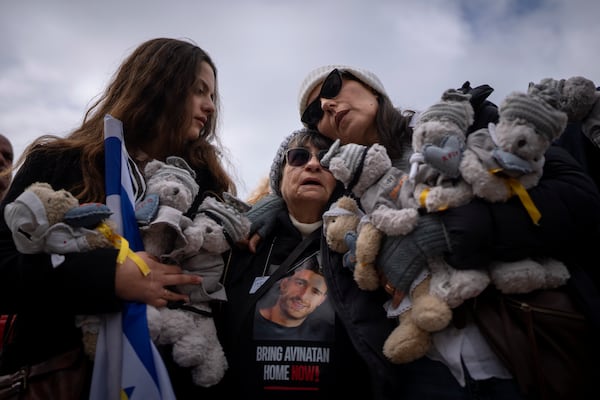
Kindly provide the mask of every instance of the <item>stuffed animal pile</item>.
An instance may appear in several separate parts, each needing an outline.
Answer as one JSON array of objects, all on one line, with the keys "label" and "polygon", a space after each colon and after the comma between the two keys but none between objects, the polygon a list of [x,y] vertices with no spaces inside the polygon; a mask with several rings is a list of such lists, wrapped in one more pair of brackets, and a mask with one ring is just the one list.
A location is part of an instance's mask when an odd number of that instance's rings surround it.
[{"label": "stuffed animal pile", "polygon": [[378,144],[368,147],[356,144],[348,144],[341,146],[338,138],[332,145],[321,161],[332,173],[336,179],[342,182],[360,202],[362,209],[366,215],[362,220],[356,241],[356,256],[362,260],[355,265],[354,277],[360,287],[365,290],[375,290],[379,285],[379,278],[374,264],[379,247],[372,244],[379,243],[383,234],[390,235],[403,235],[413,230],[418,219],[418,211],[414,208],[402,208],[402,196],[406,192],[404,183],[407,179],[407,175],[393,166],[385,148]]},{"label": "stuffed animal pile", "polygon": [[[567,114],[560,109],[560,94],[553,85],[544,82],[536,85],[530,85],[527,93],[513,92],[504,99],[499,108],[499,120],[497,124],[490,124],[487,129],[480,129],[469,136],[466,149],[461,160],[460,168],[463,179],[471,185],[474,195],[492,202],[503,202],[515,195],[519,198],[530,216],[534,224],[538,224],[541,216],[528,194],[527,189],[536,186],[543,172],[544,154],[551,144],[563,133],[568,119]],[[526,293],[536,289],[557,287],[565,283],[569,277],[568,269],[560,262],[550,258],[538,259],[529,258],[513,262],[494,262],[489,267],[491,281],[503,293]]]},{"label": "stuffed animal pile", "polygon": [[[114,232],[114,227],[108,219],[112,213],[106,205],[97,203],[80,204],[77,198],[64,189],[55,190],[48,183],[36,182],[31,185],[13,202],[7,204],[4,213],[6,222],[11,231],[16,247],[21,253],[30,254],[44,252],[52,255],[53,266],[58,266],[64,259],[64,253],[81,252],[98,248],[107,248],[119,245],[118,238]],[[81,328],[83,336],[84,351],[90,359],[94,359],[100,320],[97,315],[78,315],[76,319],[76,325]]]},{"label": "stuffed animal pile", "polygon": [[[405,205],[424,209],[430,212],[441,211],[451,207],[457,207],[470,202],[473,196],[471,186],[461,177],[460,164],[465,147],[467,133],[474,120],[474,111],[470,101],[471,96],[454,89],[448,89],[442,95],[441,99],[419,115],[413,130],[412,140],[413,154],[410,159],[411,165],[409,183],[414,186],[413,195]],[[428,258],[428,267],[431,274],[430,291],[445,301],[451,309],[459,306],[464,300],[478,295],[490,282],[489,274],[483,270],[457,270],[449,266],[441,255]]]},{"label": "stuffed animal pile", "polygon": [[148,196],[141,204],[136,213],[146,251],[158,257],[162,262],[180,265],[185,273],[197,274],[203,277],[202,285],[184,285],[177,287],[178,291],[190,296],[190,304],[178,304],[159,309],[147,306],[150,335],[157,344],[173,344],[172,352],[174,360],[179,366],[191,368],[192,378],[195,384],[206,387],[214,385],[221,380],[227,368],[227,361],[218,338],[211,312],[210,301],[226,301],[226,293],[219,281],[224,267],[223,253],[234,243],[248,235],[251,223],[243,214],[247,209],[246,205],[232,196],[225,195],[224,202],[209,196],[204,199],[195,215],[190,216],[186,214],[200,190],[193,171],[184,160],[178,157],[168,157],[165,162],[154,160],[148,163],[144,171],[146,179]]},{"label": "stuffed animal pile", "polygon": [[[374,290],[380,286],[380,279],[375,263],[383,235],[405,235],[414,229],[418,220],[418,210],[412,207],[404,208],[402,204],[407,204],[412,196],[413,186],[408,184],[408,175],[393,166],[384,147],[377,144],[368,147],[355,144],[340,145],[338,139],[320,162],[359,199],[363,210],[366,214],[354,228],[356,232],[354,278],[360,288],[366,290]],[[408,285],[409,289],[408,294],[399,305],[388,306],[390,316],[398,317],[400,323],[388,337],[384,344],[383,352],[392,362],[405,363],[424,356],[431,346],[431,332],[439,331],[448,325],[452,316],[451,310],[441,298],[429,291],[431,276],[427,271],[409,271],[406,275],[412,275]],[[339,226],[350,225],[358,219],[346,215],[340,224],[339,205],[350,204],[349,200],[342,198],[324,214],[324,232],[329,246],[333,249],[337,248],[346,249],[342,246],[346,238]],[[359,207],[345,205],[347,210],[354,210]]]},{"label": "stuffed animal pile", "polygon": [[[535,223],[541,218],[526,191],[537,184],[542,172],[545,151],[564,130],[568,115],[575,120],[592,114],[599,99],[592,82],[580,77],[558,81],[549,79],[530,85],[527,93],[511,93],[499,107],[499,123],[465,136],[474,119],[468,96],[451,89],[443,93],[441,101],[422,113],[414,128],[412,166],[409,176],[391,166],[384,148],[376,144],[368,148],[354,144],[341,146],[336,142],[321,162],[359,199],[367,220],[383,233],[389,235],[407,234],[416,224],[416,216],[408,213],[420,207],[432,213],[465,204],[475,196],[494,202],[505,201],[517,194]],[[425,354],[430,346],[428,333],[444,328],[449,320],[444,310],[457,307],[465,300],[480,294],[491,282],[503,293],[525,293],[533,290],[561,286],[569,277],[569,272],[561,262],[550,258],[520,260],[514,263],[494,262],[486,270],[455,270],[440,257],[428,259],[430,272],[423,272],[412,282],[407,303],[397,308],[401,323],[384,343],[384,354],[394,362],[408,362]],[[334,251],[345,252],[357,261],[365,250],[358,245],[361,235],[357,217],[346,216],[350,233],[340,234],[338,229],[324,229],[328,244]],[[419,302],[424,292],[437,301],[428,310],[435,310],[436,326],[420,325],[418,315],[421,308]],[[369,268],[373,268],[381,236],[368,242]],[[363,264],[356,262],[354,276],[362,289],[374,290],[375,273],[369,285],[361,284],[356,272]],[[330,211],[324,215],[324,225],[338,224],[331,218]],[[397,225],[404,222],[405,232],[389,226]],[[418,271],[406,271],[407,279],[412,279]],[[347,186],[352,182],[357,182],[352,188]]]}]

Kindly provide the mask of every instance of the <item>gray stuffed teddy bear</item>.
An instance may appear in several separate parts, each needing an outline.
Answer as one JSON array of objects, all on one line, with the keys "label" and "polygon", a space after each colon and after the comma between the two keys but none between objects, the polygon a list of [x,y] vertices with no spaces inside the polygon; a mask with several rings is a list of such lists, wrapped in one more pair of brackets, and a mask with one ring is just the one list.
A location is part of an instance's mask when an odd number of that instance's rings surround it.
[{"label": "gray stuffed teddy bear", "polygon": [[[546,78],[541,80],[539,84],[553,87],[560,93],[559,108],[568,115],[568,122],[581,122],[581,132],[593,143],[600,148],[600,92],[593,81],[581,76],[575,76],[567,79],[560,79]],[[530,87],[534,85],[534,83],[530,83]]]},{"label": "gray stuffed teddy bear", "polygon": [[[462,158],[460,168],[463,178],[472,186],[474,195],[492,202],[504,202],[514,195],[518,197],[529,214],[533,223],[538,224],[541,216],[526,190],[536,186],[543,172],[544,154],[549,147],[563,132],[567,122],[567,114],[561,110],[561,95],[553,81],[546,80],[537,84],[530,84],[527,93],[513,92],[506,97],[499,107],[499,120],[497,124],[489,124],[488,128],[475,131],[468,137],[467,146]],[[570,275],[565,265],[551,258],[539,259],[527,258],[513,262],[493,262],[489,269],[492,282],[503,293],[526,293],[536,289],[557,287],[565,283]]]},{"label": "gray stuffed teddy bear", "polygon": [[158,344],[173,344],[173,359],[179,366],[191,368],[192,380],[197,385],[207,387],[218,383],[222,378],[228,366],[222,347],[218,339],[209,301],[226,301],[225,291],[219,280],[224,268],[223,254],[230,246],[248,235],[250,222],[243,214],[247,209],[247,205],[226,193],[224,202],[209,196],[204,199],[195,215],[191,217],[186,214],[199,192],[199,186],[195,179],[195,173],[184,160],[178,157],[168,157],[165,162],[154,160],[148,163],[144,171],[147,182],[147,197],[136,212],[144,245],[146,251],[158,257],[162,262],[180,265],[185,273],[201,275],[203,279],[201,285],[182,285],[176,288],[190,297],[190,304],[179,304],[159,309],[147,306],[147,315],[151,338]]},{"label": "gray stuffed teddy bear", "polygon": [[[406,206],[425,209],[429,212],[441,211],[448,208],[460,206],[469,202],[473,196],[471,185],[462,178],[459,167],[466,144],[467,131],[474,121],[474,111],[470,101],[470,95],[454,89],[448,89],[442,94],[441,99],[419,114],[413,129],[412,141],[413,153],[410,158],[411,166],[409,181],[414,186],[412,200]],[[483,269],[458,270],[449,266],[441,256],[427,258],[428,266],[432,276],[430,286],[430,290],[445,301],[452,308],[459,306],[465,299],[477,296],[490,282],[489,274]]]},{"label": "gray stuffed teddy bear", "polygon": [[459,166],[466,140],[467,131],[474,121],[474,111],[470,101],[470,96],[454,89],[448,89],[443,94],[440,101],[432,105],[418,116],[417,121],[413,129],[412,141],[413,153],[410,158],[411,166],[409,177],[414,186],[414,207],[421,207],[430,212],[438,211],[451,207],[455,207],[465,204],[471,200],[472,196],[470,185],[461,178]]},{"label": "gray stuffed teddy bear", "polygon": [[[357,234],[355,246],[355,255],[354,278],[360,288],[366,290],[374,290],[381,285],[375,262],[384,235],[405,235],[413,230],[419,218],[417,209],[413,207],[404,208],[412,195],[413,187],[408,184],[408,175],[393,166],[384,147],[377,144],[368,147],[356,144],[348,144],[341,146],[337,139],[320,162],[358,198],[365,214],[357,225]],[[384,343],[383,352],[393,363],[406,363],[424,356],[431,346],[431,332],[439,331],[448,325],[452,316],[449,306],[438,296],[429,291],[431,276],[427,271],[407,271],[406,278],[411,280],[407,283],[408,293],[399,305],[392,305],[390,301],[386,306],[389,316],[398,318],[399,324],[390,334]],[[324,222],[327,226],[327,236],[330,240],[330,215],[335,215],[336,209],[330,209],[324,216]],[[369,256],[363,262],[365,253]]]}]

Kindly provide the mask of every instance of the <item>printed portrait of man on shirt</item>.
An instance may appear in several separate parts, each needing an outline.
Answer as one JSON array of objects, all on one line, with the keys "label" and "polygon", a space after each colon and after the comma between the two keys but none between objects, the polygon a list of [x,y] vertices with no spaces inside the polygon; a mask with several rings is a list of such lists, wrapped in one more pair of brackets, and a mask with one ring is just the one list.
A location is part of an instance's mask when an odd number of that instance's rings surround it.
[{"label": "printed portrait of man on shirt", "polygon": [[273,285],[267,294],[257,302],[254,325],[254,340],[292,340],[325,341],[333,338],[333,321],[334,315],[331,306],[327,301],[327,286],[319,263],[318,254],[315,253],[294,266],[287,275]]}]

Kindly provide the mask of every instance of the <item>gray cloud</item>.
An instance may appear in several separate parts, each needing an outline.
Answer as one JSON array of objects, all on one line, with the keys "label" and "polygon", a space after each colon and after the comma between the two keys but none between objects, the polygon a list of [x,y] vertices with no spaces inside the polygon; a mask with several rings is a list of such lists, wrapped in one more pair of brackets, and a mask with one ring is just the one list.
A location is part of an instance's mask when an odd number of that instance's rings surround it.
[{"label": "gray cloud", "polygon": [[581,0],[520,1],[516,0],[484,1],[400,1],[316,0],[294,1],[214,1],[180,0],[171,2],[143,0],[90,2],[30,0],[26,1],[2,0],[0,16],[0,131],[12,139],[17,156],[37,136],[48,133],[63,135],[78,125],[93,98],[100,93],[124,57],[145,39],[162,36],[190,38],[208,51],[217,63],[222,102],[221,136],[229,154],[242,196],[250,192],[268,171],[273,156],[282,137],[300,126],[297,105],[297,92],[304,75],[313,68],[324,64],[343,63],[364,67],[378,74],[395,103],[402,108],[423,108],[436,101],[445,89],[459,86],[467,79],[474,85],[486,83],[496,88],[490,99],[498,103],[512,90],[526,90],[528,82],[548,77],[563,78],[581,74],[599,83],[598,68],[600,56],[598,48],[600,4]]}]

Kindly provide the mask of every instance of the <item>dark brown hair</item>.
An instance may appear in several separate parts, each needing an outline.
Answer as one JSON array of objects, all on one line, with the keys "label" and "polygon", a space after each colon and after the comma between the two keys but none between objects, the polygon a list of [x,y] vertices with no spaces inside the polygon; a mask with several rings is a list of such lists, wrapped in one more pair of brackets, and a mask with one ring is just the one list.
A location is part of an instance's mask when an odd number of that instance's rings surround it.
[{"label": "dark brown hair", "polygon": [[[162,160],[171,155],[184,157],[194,169],[208,169],[218,192],[229,191],[236,194],[235,184],[224,168],[222,149],[217,137],[216,130],[219,113],[219,97],[216,85],[213,99],[215,111],[205,125],[199,138],[192,143],[186,142],[182,134],[190,118],[187,103],[195,83],[200,65],[204,62],[211,66],[217,79],[217,70],[210,56],[202,49],[190,41],[166,38],[156,38],[144,42],[127,57],[116,72],[107,88],[86,112],[82,125],[64,138],[48,135],[40,137],[29,146],[19,161],[19,165],[29,153],[35,151],[62,151],[66,149],[78,149],[81,153],[81,166],[84,178],[78,187],[69,189],[79,198],[88,201],[104,201],[104,179],[102,175],[104,160],[104,116],[109,114],[123,122],[124,138],[127,149],[141,149],[151,158]],[[155,154],[150,153],[150,143]]]}]

